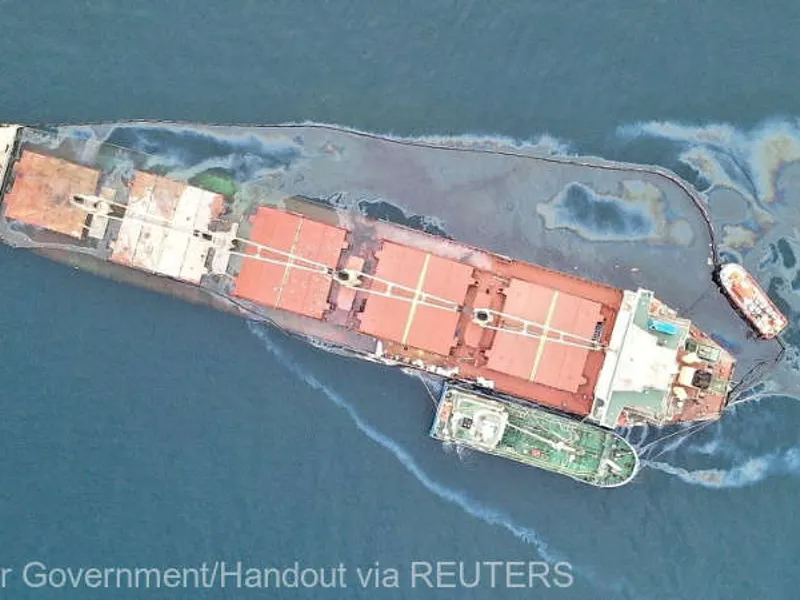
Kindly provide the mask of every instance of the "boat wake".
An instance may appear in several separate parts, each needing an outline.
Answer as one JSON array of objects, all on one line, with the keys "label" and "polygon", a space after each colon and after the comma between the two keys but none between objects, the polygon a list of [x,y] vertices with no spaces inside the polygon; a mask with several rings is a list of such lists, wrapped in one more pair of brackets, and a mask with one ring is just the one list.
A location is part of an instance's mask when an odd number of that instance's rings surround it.
[{"label": "boat wake", "polygon": [[261,340],[265,347],[282,366],[307,385],[321,393],[349,416],[359,431],[391,453],[425,488],[447,502],[457,506],[470,515],[488,524],[502,527],[525,543],[533,545],[542,559],[552,564],[563,561],[571,564],[574,573],[580,573],[597,587],[610,590],[629,597],[639,597],[631,591],[628,581],[610,582],[590,568],[577,566],[551,547],[534,529],[518,523],[505,513],[476,501],[460,491],[437,482],[420,467],[409,452],[392,439],[376,429],[363,419],[356,409],[341,396],[291,359],[286,353],[272,338],[266,326],[248,320],[248,329]]},{"label": "boat wake", "polygon": [[800,476],[800,446],[795,446],[783,452],[774,452],[748,459],[727,469],[720,468],[691,470],[675,466],[665,462],[653,461],[644,461],[644,465],[676,477],[689,484],[710,488],[721,489],[741,488],[756,484],[771,476],[788,475]]},{"label": "boat wake", "polygon": [[508,516],[497,510],[481,504],[455,489],[445,486],[434,480],[421,469],[410,453],[390,438],[373,427],[362,418],[350,403],[292,360],[274,341],[264,326],[248,321],[248,327],[264,344],[266,348],[282,366],[310,387],[321,392],[329,400],[346,412],[358,429],[372,440],[393,454],[410,473],[427,489],[446,501],[458,506],[471,515],[491,525],[498,525],[506,529],[523,542],[534,545],[543,559],[553,563],[565,559],[552,550],[546,542],[533,529],[517,523]]},{"label": "boat wake", "polygon": [[[619,430],[620,435],[630,443],[641,459],[648,459],[653,460],[658,457],[674,451],[683,446],[686,441],[713,423],[705,422],[703,423],[686,423],[679,425],[677,429],[664,435],[659,435],[661,429],[657,427],[652,428],[647,424],[631,428]],[[651,440],[650,435],[653,430],[658,436]]]},{"label": "boat wake", "polygon": [[[668,444],[660,445],[670,437],[664,436],[637,449],[642,457],[642,465],[678,478],[686,483],[714,489],[727,489],[747,487],[776,476],[800,476],[800,443],[767,452],[755,453],[726,438],[723,428],[725,421],[683,427],[669,435],[676,435]],[[657,459],[663,455],[674,452],[680,448],[684,455],[692,455],[710,458],[731,460],[733,464],[727,468],[716,467],[710,468],[690,469]],[[757,422],[762,430],[770,427],[776,433],[775,415],[771,413],[763,414]],[[713,433],[711,437],[686,443],[690,438],[702,430]],[[730,437],[738,440],[741,433],[733,431]],[[745,416],[750,425],[755,425],[750,416]]]},{"label": "boat wake", "polygon": [[692,446],[689,450],[694,453],[707,456],[714,456],[719,454],[722,450],[722,444],[721,437],[718,436],[706,442]]},{"label": "boat wake", "polygon": [[[797,229],[791,229],[790,223],[796,222],[793,204],[786,201],[788,190],[779,178],[787,165],[800,163],[800,121],[793,119],[774,119],[763,123],[750,130],[741,130],[727,124],[690,125],[681,123],[656,121],[634,123],[618,128],[617,133],[621,139],[630,141],[642,139],[659,140],[672,145],[677,151],[676,160],[693,171],[698,185],[703,186],[708,194],[718,189],[732,189],[745,200],[747,212],[722,225],[721,250],[739,262],[755,260],[757,269],[770,284],[770,291],[780,297],[791,323],[800,311],[797,295],[788,291],[789,283],[794,290],[800,283],[800,266],[793,250],[800,240]],[[719,422],[714,439],[687,443],[700,429],[683,429],[645,446],[646,436],[639,443],[644,465],[676,477],[689,484],[718,489],[750,486],[773,476],[800,475],[800,446],[759,452],[726,442]],[[772,379],[749,386],[750,390],[740,390],[727,411],[729,418],[736,418],[742,406],[768,398],[787,397],[791,390]],[[689,469],[658,460],[663,455],[680,449],[682,453],[727,458],[734,463],[728,468]],[[796,371],[800,364],[788,352],[784,366]],[[788,377],[794,378],[796,373],[787,372]]]}]

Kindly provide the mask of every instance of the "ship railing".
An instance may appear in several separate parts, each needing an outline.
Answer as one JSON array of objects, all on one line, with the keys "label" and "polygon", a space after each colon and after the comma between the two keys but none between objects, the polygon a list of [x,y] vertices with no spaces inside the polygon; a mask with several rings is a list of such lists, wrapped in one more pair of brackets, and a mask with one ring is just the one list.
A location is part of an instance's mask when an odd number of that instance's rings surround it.
[{"label": "ship railing", "polygon": [[[605,346],[590,338],[506,313],[485,308],[466,309],[473,314],[482,313],[488,315],[490,322],[496,316],[503,325],[493,325],[474,321],[484,328],[518,335],[593,351],[604,350]],[[383,285],[385,289],[373,287],[358,287],[359,291],[372,295],[396,299],[421,306],[425,306],[456,313],[464,308],[453,301],[372,275],[361,272],[359,275],[362,279]],[[326,265],[305,259],[302,260],[314,266],[308,267],[291,262],[295,255],[282,251],[274,251],[289,257],[288,262],[251,254],[237,253],[231,254],[284,266],[314,272],[333,278],[332,270]],[[261,249],[273,252],[268,246],[247,241]],[[520,324],[521,328],[507,325],[510,320]],[[399,290],[408,295],[395,293]],[[536,329],[541,331],[530,331]]]},{"label": "ship railing", "polygon": [[[485,308],[467,308],[466,310],[474,315],[481,313],[488,317],[489,323],[474,320],[477,324],[488,329],[508,332],[589,350],[603,350],[604,346],[593,339],[510,314]],[[414,304],[452,312],[458,312],[466,309],[457,302],[373,275],[359,271],[358,277],[374,284],[369,287],[358,287],[359,291],[369,294],[396,299]],[[285,266],[318,273],[333,278],[333,270],[326,265],[304,258],[293,253],[279,250],[248,240],[242,241],[260,249],[257,255],[237,253],[232,254]],[[285,256],[289,259],[285,262],[260,256],[261,250]],[[505,326],[508,321],[518,322],[522,326],[521,330]],[[491,326],[492,316],[504,322],[503,326]],[[312,266],[300,265],[294,262],[297,258]],[[385,287],[384,290],[374,286],[375,282]],[[537,333],[530,330],[531,328],[541,330]],[[552,332],[559,337],[547,335]]]},{"label": "ship railing", "polygon": [[[385,286],[385,291],[372,287],[362,290],[366,292],[383,296],[412,302],[416,301],[419,304],[453,312],[458,312],[463,307],[457,302],[425,292],[372,275],[366,274],[362,272],[361,277],[372,282]],[[405,296],[395,293],[396,289],[412,295]]]},{"label": "ship railing", "polygon": [[[489,317],[486,321],[476,319],[472,321],[484,328],[507,332],[533,338],[591,350],[600,350],[605,347],[592,339],[509,314],[485,308],[467,308],[471,314]],[[229,255],[314,273],[331,279],[335,278],[334,270],[329,266],[289,251],[282,250],[244,238],[226,237],[225,241],[230,244]],[[359,287],[359,292],[396,299],[414,304],[452,312],[462,311],[466,308],[454,301],[376,276],[360,272],[359,278],[384,287]],[[112,220],[135,219],[148,224],[157,225],[173,231],[210,238],[211,246],[217,237],[214,233],[177,226],[170,219],[150,214],[138,214],[127,205],[108,199],[106,205],[119,207],[125,210],[124,216],[112,215],[103,210],[102,216]],[[87,205],[76,203],[78,207],[93,215],[99,212]],[[240,247],[256,249],[256,254],[236,250]],[[502,325],[491,325],[496,316]],[[264,253],[275,255],[280,258],[264,257]],[[515,328],[509,322],[515,322],[520,325]],[[533,327],[541,332],[529,331]],[[550,336],[551,331],[558,337]]]},{"label": "ship railing", "polygon": [[[373,286],[369,287],[358,286],[358,291],[368,294],[386,297],[452,312],[458,312],[462,308],[459,303],[395,282],[362,272],[357,272],[358,279],[380,284],[383,288]],[[258,247],[259,254],[249,254],[235,251],[230,254],[283,266],[313,272],[334,279],[335,275],[333,270],[327,265],[308,259],[292,253],[279,250],[246,239],[245,243]],[[285,256],[288,260],[273,259],[260,255],[262,251]],[[297,260],[307,264],[298,264]]]},{"label": "ship railing", "polygon": [[[300,255],[270,247],[244,238],[224,238],[232,246],[229,250],[230,255],[259,260],[272,264],[291,267],[324,275],[331,275],[331,270],[327,265],[305,258]],[[114,215],[84,203],[72,202],[73,206],[80,208],[92,215],[100,215],[107,219],[116,221],[135,220],[145,224],[158,226],[173,231],[189,235],[209,237],[211,242],[219,235],[209,231],[199,230],[192,228],[176,226],[170,219],[147,213],[142,214],[131,210],[130,206],[113,200],[101,199],[106,205],[120,208],[125,211],[122,216]],[[235,250],[237,245],[252,246],[257,249],[257,254],[251,254]],[[284,257],[289,260],[275,259],[260,255],[262,251]],[[91,225],[84,225],[83,229],[89,229]]]},{"label": "ship railing", "polygon": [[[541,323],[498,311],[484,308],[473,311],[488,315],[488,321],[478,324],[487,329],[515,334],[533,338],[591,350],[603,350],[605,346],[592,338],[579,335]],[[493,321],[497,321],[498,325],[492,325]],[[556,334],[556,338],[548,334],[551,333]]]},{"label": "ship railing", "polygon": [[[255,247],[257,251],[255,254],[248,253],[235,250],[231,250],[231,255],[247,258],[278,265],[316,273],[323,275],[332,277],[332,269],[327,265],[304,257],[295,253],[274,248],[242,238],[235,238],[231,241],[233,246],[245,245]],[[285,258],[286,260],[277,259],[262,255],[262,253],[267,253],[277,255]]]},{"label": "ship railing", "polygon": [[[374,286],[366,287],[358,286],[358,290],[366,294],[381,296],[451,312],[459,312],[463,307],[454,301],[373,275],[362,272],[357,272],[358,278],[378,284],[384,288]],[[230,254],[290,268],[295,268],[323,275],[332,279],[336,278],[334,271],[327,265],[300,256],[293,253],[279,250],[248,240],[241,240],[247,244],[258,248],[258,254],[251,254],[234,251]],[[273,259],[261,255],[262,251],[285,256],[288,260]],[[298,264],[299,261],[307,264]]]},{"label": "ship railing", "polygon": [[[82,209],[88,214],[110,221],[122,222],[126,220],[135,220],[146,225],[160,227],[164,229],[196,237],[201,237],[209,242],[208,246],[218,246],[223,243],[229,243],[237,238],[221,235],[220,232],[214,232],[176,226],[169,219],[148,213],[138,214],[134,211],[127,210],[131,207],[121,203],[103,198],[97,198],[97,202],[93,206],[86,202],[76,202],[77,198],[82,195],[76,195],[71,198],[70,202],[71,206]],[[109,211],[111,207],[117,207],[123,209],[124,213],[120,215],[116,215]],[[92,225],[84,223],[81,229],[88,231],[92,230]]]},{"label": "ship railing", "polygon": [[294,262],[291,257],[287,260],[275,259],[255,254],[249,254],[244,252],[234,251],[229,251],[230,255],[267,263],[317,274],[333,278],[328,267],[321,268],[316,266],[308,266]]}]

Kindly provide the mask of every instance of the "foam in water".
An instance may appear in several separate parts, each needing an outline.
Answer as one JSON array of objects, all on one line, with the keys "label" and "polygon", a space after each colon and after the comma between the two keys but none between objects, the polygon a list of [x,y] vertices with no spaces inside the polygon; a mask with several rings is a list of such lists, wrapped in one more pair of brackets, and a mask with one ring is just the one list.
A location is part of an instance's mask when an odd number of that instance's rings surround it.
[{"label": "foam in water", "polygon": [[688,432],[685,434],[676,436],[673,438],[660,449],[659,455],[661,455],[673,452],[683,445],[684,442],[691,436],[693,432]]},{"label": "foam in water", "polygon": [[721,489],[740,488],[756,484],[771,476],[790,475],[800,476],[800,446],[795,446],[782,452],[774,452],[750,458],[727,469],[716,468],[712,469],[689,470],[663,462],[655,461],[644,461],[644,465],[649,467],[677,477],[689,484],[710,488]]},{"label": "foam in water", "polygon": [[[630,428],[625,434],[625,438],[633,447],[642,458],[649,453],[659,449],[657,456],[676,449],[685,441],[700,430],[704,424],[692,423],[680,423],[677,430],[661,435],[659,435],[664,427],[653,427],[652,429],[656,435],[655,439],[650,440],[651,427],[647,424],[634,428]],[[638,440],[636,441],[634,431],[641,429]]]},{"label": "foam in water", "polygon": [[732,415],[736,415],[740,409],[746,405],[759,404],[763,401],[785,400],[792,402],[796,402],[800,401],[800,397],[785,391],[781,385],[777,382],[772,380],[762,380],[756,384],[737,392],[725,410]]},{"label": "foam in water", "polygon": [[707,442],[690,447],[689,450],[694,453],[710,456],[719,454],[723,449],[721,442],[721,437],[718,435]]},{"label": "foam in water", "polygon": [[456,445],[456,454],[458,455],[459,459],[465,462],[469,460],[473,456],[474,452],[469,448],[462,446]]},{"label": "foam in water", "polygon": [[641,426],[635,427],[622,428],[620,431],[623,437],[635,448],[637,448],[643,444],[648,438],[650,431],[650,425],[646,423]]},{"label": "foam in water", "polygon": [[[690,470],[670,463],[656,460],[661,455],[676,448],[666,448],[657,454],[642,461],[643,465],[676,477],[689,484],[716,489],[740,488],[756,484],[770,477],[791,475],[800,477],[800,445],[795,441],[794,445],[755,455],[735,442],[739,438],[734,430],[733,441],[725,440],[723,422],[708,423],[716,430],[710,439],[689,444],[683,444],[689,436],[683,436],[678,445],[687,453],[719,458],[724,457],[733,462],[732,466],[725,468],[711,468]],[[754,422],[750,419],[750,425],[757,426],[761,429],[767,429],[776,417],[772,414],[759,412],[760,417]],[[698,428],[694,433],[700,433]],[[749,419],[748,415],[743,416]]]}]

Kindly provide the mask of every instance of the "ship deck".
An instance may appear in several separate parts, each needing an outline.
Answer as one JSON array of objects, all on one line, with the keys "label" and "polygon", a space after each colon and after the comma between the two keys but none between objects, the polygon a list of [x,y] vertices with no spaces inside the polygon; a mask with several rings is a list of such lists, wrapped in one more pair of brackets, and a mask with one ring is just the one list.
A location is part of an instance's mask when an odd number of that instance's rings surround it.
[{"label": "ship deck", "polygon": [[[15,155],[6,157],[10,165],[2,206],[3,237],[8,242],[55,252],[72,250],[118,267],[207,290],[213,296],[226,298],[248,315],[269,319],[292,332],[379,361],[404,364],[579,416],[591,416],[623,302],[623,291],[390,222],[372,220],[355,211],[341,211],[307,198],[259,199],[245,209],[230,197],[145,171],[147,161],[121,148],[93,148],[92,161],[82,162],[81,145],[73,140],[55,149],[39,142],[43,135],[38,132],[16,146]],[[688,384],[679,408],[667,402],[670,384],[650,399],[644,377],[629,377],[645,387],[633,393],[618,388],[605,415],[591,417],[609,428],[617,425],[631,405],[651,423],[715,416],[723,408],[726,394],[717,384],[729,379],[734,361],[726,354],[714,367],[714,389],[701,393]],[[646,328],[647,314],[637,316],[640,342],[661,347],[662,366],[690,353]],[[699,331],[692,335],[710,348],[717,346]],[[122,159],[134,165],[133,170],[116,168]]]},{"label": "ship deck", "polygon": [[464,446],[564,475],[600,487],[613,487],[623,485],[632,479],[638,469],[638,456],[628,443],[612,432],[593,425],[562,417],[541,409],[501,400],[454,387],[446,387],[441,396],[430,434],[435,439]]},{"label": "ship deck", "polygon": [[[287,210],[260,206],[250,222],[248,248],[234,277],[233,294],[251,301],[313,317],[371,336],[381,342],[384,358],[436,372],[484,382],[495,389],[578,415],[588,414],[593,399],[592,392],[603,361],[602,345],[606,340],[622,295],[618,290],[565,275],[389,223],[377,223],[353,214],[339,224],[340,215],[330,209],[326,218],[320,218],[321,206],[293,198]],[[358,273],[361,280],[357,288],[336,280],[336,272]],[[492,318],[482,324],[475,317],[483,310]]]}]

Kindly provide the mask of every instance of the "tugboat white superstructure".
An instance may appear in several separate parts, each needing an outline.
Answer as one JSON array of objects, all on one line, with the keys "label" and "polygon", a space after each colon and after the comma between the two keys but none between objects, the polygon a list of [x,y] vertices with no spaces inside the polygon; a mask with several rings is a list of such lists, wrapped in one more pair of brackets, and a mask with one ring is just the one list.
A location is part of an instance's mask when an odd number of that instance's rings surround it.
[{"label": "tugboat white superstructure", "polygon": [[740,265],[735,263],[728,263],[721,267],[718,274],[720,283],[734,306],[739,310],[761,337],[768,339],[776,337],[788,324],[788,320],[769,298],[767,294],[756,281],[754,277]]}]

